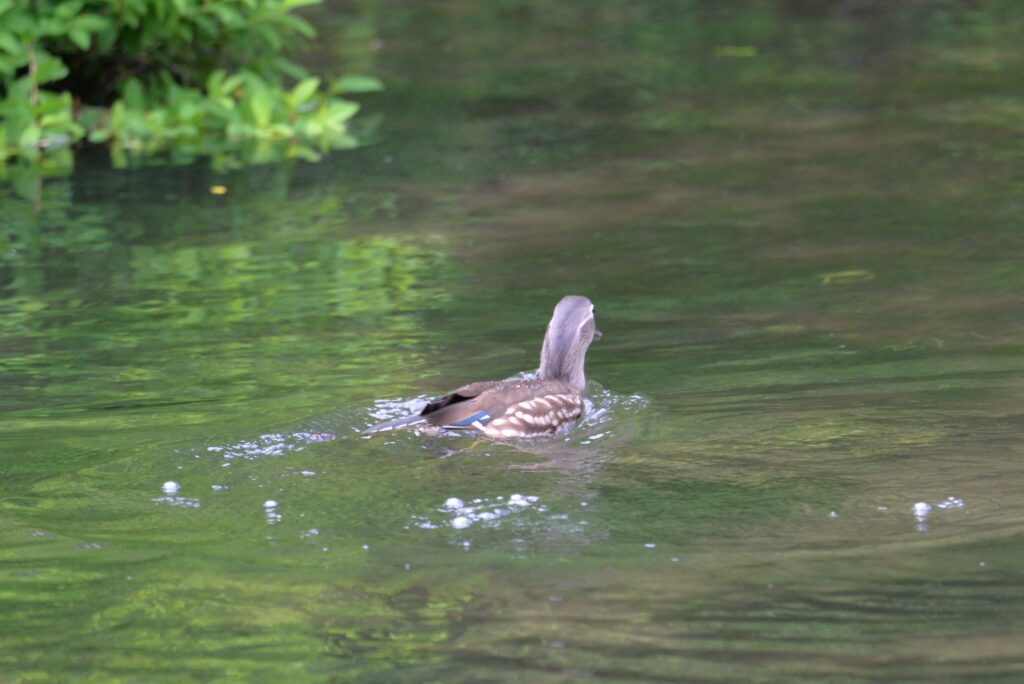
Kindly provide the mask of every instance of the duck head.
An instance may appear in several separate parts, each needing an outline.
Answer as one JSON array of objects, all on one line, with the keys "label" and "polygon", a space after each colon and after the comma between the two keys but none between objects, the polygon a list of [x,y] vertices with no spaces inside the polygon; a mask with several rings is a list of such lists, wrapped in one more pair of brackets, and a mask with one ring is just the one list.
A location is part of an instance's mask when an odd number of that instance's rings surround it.
[{"label": "duck head", "polygon": [[592,341],[602,336],[595,323],[595,307],[589,299],[582,296],[570,295],[564,297],[556,306],[551,320],[548,325],[542,348],[539,375],[541,380],[561,380],[580,393],[585,385],[584,365],[586,352]]}]

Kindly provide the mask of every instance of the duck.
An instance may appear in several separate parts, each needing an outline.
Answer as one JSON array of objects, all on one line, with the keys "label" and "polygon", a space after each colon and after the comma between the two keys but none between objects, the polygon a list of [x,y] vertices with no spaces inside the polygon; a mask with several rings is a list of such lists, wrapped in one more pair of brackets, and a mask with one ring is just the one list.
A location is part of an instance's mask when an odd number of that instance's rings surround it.
[{"label": "duck", "polygon": [[586,296],[568,295],[558,301],[546,330],[541,350],[539,370],[535,379],[517,379],[477,382],[465,385],[427,403],[420,413],[371,426],[362,433],[369,436],[401,428],[440,430],[473,431],[491,439],[550,436],[574,422],[582,415],[584,408],[583,394],[586,382],[584,367],[586,354],[592,342],[603,335],[596,327],[594,304]]}]

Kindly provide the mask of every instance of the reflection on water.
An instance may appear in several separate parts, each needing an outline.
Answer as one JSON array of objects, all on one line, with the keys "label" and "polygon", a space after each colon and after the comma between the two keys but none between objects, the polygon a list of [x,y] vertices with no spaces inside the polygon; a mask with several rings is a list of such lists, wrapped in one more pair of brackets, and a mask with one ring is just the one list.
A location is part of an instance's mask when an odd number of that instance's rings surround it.
[{"label": "reflection on water", "polygon": [[[333,7],[320,24],[349,40],[321,56],[376,64],[390,90],[365,108],[385,112],[379,144],[316,165],[283,165],[219,175],[202,166],[114,172],[83,160],[72,177],[0,192],[0,512],[0,676],[19,680],[550,681],[573,679],[704,681],[1018,681],[1024,673],[1024,567],[1019,549],[1024,532],[1024,270],[1022,262],[1021,10],[1017,3],[595,3],[359,4],[353,24]],[[362,440],[367,424],[417,411],[425,400],[469,380],[508,377],[534,367],[550,308],[567,291],[594,299],[605,335],[588,353],[588,412],[573,431],[553,439],[501,442],[400,432]]]}]

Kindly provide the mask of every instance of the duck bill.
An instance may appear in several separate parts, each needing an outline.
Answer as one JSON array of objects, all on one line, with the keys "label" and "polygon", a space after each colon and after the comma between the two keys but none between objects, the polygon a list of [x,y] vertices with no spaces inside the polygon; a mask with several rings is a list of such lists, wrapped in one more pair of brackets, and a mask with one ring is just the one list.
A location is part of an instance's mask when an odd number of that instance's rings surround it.
[{"label": "duck bill", "polygon": [[593,341],[596,341],[600,339],[603,335],[603,333],[599,330],[595,328],[594,333]]}]

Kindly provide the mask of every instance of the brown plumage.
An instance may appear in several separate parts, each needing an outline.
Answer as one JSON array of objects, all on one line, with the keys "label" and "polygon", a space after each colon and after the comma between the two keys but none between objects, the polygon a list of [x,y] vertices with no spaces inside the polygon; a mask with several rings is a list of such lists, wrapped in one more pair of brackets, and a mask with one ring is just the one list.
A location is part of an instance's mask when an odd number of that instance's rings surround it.
[{"label": "brown plumage", "polygon": [[372,426],[365,433],[371,434],[388,430],[425,424],[444,429],[473,430],[495,439],[549,435],[581,416],[583,408],[582,392],[585,385],[584,365],[586,352],[591,342],[602,334],[595,327],[593,305],[587,297],[568,295],[559,302],[548,325],[543,345],[538,379],[479,382],[466,385],[427,404],[420,414]]}]

